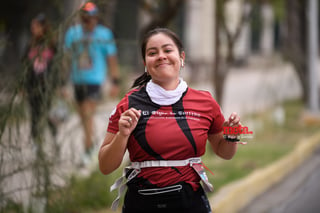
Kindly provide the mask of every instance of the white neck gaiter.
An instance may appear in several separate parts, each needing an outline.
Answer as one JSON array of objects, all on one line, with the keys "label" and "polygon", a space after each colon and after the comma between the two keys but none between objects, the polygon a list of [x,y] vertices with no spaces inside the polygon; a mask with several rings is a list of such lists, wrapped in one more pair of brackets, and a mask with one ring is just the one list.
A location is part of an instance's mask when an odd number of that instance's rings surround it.
[{"label": "white neck gaiter", "polygon": [[153,83],[152,80],[149,81],[146,86],[146,90],[149,96],[154,103],[161,105],[171,105],[175,103],[181,98],[182,94],[186,91],[187,87],[188,87],[186,82],[181,78],[178,86],[175,90],[166,90],[157,84]]}]

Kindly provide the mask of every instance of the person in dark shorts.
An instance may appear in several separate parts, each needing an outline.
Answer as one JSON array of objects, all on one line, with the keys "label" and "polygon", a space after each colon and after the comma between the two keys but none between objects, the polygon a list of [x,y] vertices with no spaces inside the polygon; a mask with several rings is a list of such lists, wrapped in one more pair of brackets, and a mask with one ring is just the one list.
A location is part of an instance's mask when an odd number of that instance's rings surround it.
[{"label": "person in dark shorts", "polygon": [[119,75],[117,61],[117,49],[112,31],[98,22],[98,8],[93,2],[86,2],[79,11],[81,23],[73,26],[68,29],[65,36],[65,46],[71,58],[71,81],[74,86],[75,96],[79,113],[83,126],[85,138],[84,139],[84,144],[85,152],[82,156],[83,163],[87,163],[91,156],[95,147],[93,129],[94,129],[93,116],[96,110],[97,105],[102,96],[102,88],[106,81],[109,73],[112,79],[112,85],[110,88],[111,96],[115,97],[119,92]]},{"label": "person in dark shorts", "polygon": [[182,43],[175,33],[165,28],[156,28],[145,35],[141,45],[141,52],[146,71],[134,82],[133,87],[118,104],[109,117],[109,124],[105,138],[99,152],[99,169],[104,174],[109,174],[118,168],[121,164],[124,154],[128,150],[131,163],[125,168],[124,175],[111,186],[111,190],[119,188],[119,195],[112,205],[112,209],[116,209],[121,195],[127,188],[122,209],[123,213],[202,213],[211,213],[211,208],[205,192],[213,190],[213,186],[209,183],[200,157],[205,154],[206,144],[208,140],[212,149],[217,155],[224,159],[230,159],[236,154],[238,135],[224,135],[223,127],[238,127],[240,123],[240,117],[235,111],[226,120],[218,104],[209,92],[192,89],[187,84],[180,76],[184,66],[185,56]]},{"label": "person in dark shorts", "polygon": [[88,99],[90,99],[94,101],[98,101],[101,100],[102,96],[101,91],[101,86],[99,85],[76,85],[74,86],[75,94],[75,98],[78,103],[80,103]]}]

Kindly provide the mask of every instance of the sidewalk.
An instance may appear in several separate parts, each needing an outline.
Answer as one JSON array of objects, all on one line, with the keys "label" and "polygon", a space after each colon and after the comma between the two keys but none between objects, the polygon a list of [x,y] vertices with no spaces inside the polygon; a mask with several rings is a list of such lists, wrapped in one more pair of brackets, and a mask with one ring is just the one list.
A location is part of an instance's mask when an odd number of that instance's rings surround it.
[{"label": "sidewalk", "polygon": [[[301,97],[302,92],[301,87],[295,72],[293,69],[292,65],[279,61],[271,62],[273,61],[262,61],[263,66],[261,66],[256,62],[249,66],[238,68],[232,68],[227,77],[225,84],[223,100],[220,104],[225,115],[226,116],[230,115],[232,112],[236,111],[240,116],[248,113],[261,112],[272,106],[285,100]],[[213,85],[209,82],[203,82],[194,88],[208,90],[214,95]],[[255,60],[261,60],[260,58]]]}]

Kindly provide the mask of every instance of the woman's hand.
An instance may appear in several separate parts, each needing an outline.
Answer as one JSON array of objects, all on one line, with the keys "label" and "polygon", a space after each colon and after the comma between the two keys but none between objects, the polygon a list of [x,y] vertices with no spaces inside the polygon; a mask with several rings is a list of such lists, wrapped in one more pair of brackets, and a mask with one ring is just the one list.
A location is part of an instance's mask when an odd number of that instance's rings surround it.
[{"label": "woman's hand", "polygon": [[[241,125],[240,122],[240,116],[235,112],[233,112],[228,119],[224,122],[223,127],[223,132],[220,132],[216,134],[212,134],[208,135],[208,138],[211,146],[214,152],[220,157],[227,160],[232,159],[232,158],[235,154],[237,149],[236,143],[227,143],[230,142],[235,142],[238,140],[237,137],[240,133],[240,131],[238,131],[237,127]],[[237,133],[233,131],[236,129]]]},{"label": "woman's hand", "polygon": [[110,173],[119,167],[121,163],[127,147],[128,138],[132,132],[135,128],[141,115],[141,111],[133,108],[131,108],[126,111],[122,113],[118,122],[119,130],[116,135],[107,131],[104,141],[99,152],[99,165],[100,171],[104,174],[108,174]]},{"label": "woman's hand", "polygon": [[121,134],[123,136],[129,136],[135,128],[141,115],[141,110],[138,110],[134,108],[131,108],[121,114],[118,124],[119,124],[119,134]]},{"label": "woman's hand", "polygon": [[240,116],[235,112],[233,112],[230,116],[226,122],[225,120],[224,126],[235,127],[240,125]]},{"label": "woman's hand", "polygon": [[236,139],[238,135],[239,136],[241,132],[237,127],[241,126],[240,120],[240,116],[235,112],[233,112],[228,119],[224,122],[223,127],[224,135],[227,135],[229,139]]}]

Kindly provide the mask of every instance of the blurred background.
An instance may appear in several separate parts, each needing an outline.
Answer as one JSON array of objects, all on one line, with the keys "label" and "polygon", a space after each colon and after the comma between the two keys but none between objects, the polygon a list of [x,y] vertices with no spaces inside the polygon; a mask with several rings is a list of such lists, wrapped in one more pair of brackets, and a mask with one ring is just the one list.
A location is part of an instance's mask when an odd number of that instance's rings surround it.
[{"label": "blurred background", "polygon": [[[177,33],[184,43],[186,55],[186,65],[181,74],[191,87],[210,91],[221,106],[226,117],[234,110],[241,115],[246,126],[255,132],[253,138],[248,138],[248,150],[257,155],[240,151],[238,162],[239,173],[226,172],[229,165],[218,166],[213,162],[209,164],[211,168],[219,167],[213,180],[217,183],[218,189],[228,183],[238,179],[286,154],[299,139],[317,132],[320,128],[320,94],[319,32],[319,5],[316,0],[158,0],[94,0],[100,11],[99,16],[100,22],[112,30],[116,40],[121,78],[122,95],[128,91],[135,78],[144,72],[139,43],[141,36],[147,31],[155,27],[168,27]],[[93,160],[90,166],[83,168],[78,168],[79,153],[83,152],[82,141],[83,135],[79,119],[74,108],[71,88],[68,84],[68,70],[63,65],[64,58],[63,41],[66,30],[79,21],[78,12],[83,0],[67,0],[63,1],[51,0],[13,0],[1,2],[0,15],[0,199],[0,212],[107,212],[112,201],[116,194],[110,194],[109,187],[122,170],[105,177],[97,171],[97,160]],[[68,96],[57,92],[53,98],[54,115],[58,121],[58,134],[56,140],[44,129],[41,139],[44,146],[44,154],[34,151],[33,143],[29,133],[29,114],[22,86],[25,79],[25,65],[22,59],[30,37],[30,22],[38,13],[45,13],[57,38],[57,56],[54,62],[59,69],[57,81],[65,82]],[[107,95],[110,82],[106,82],[104,97],[95,116],[95,129],[97,141],[102,142],[108,122],[108,116],[122,96],[113,99]],[[260,163],[256,158],[263,155],[262,149],[267,155],[266,160]],[[219,173],[226,175],[220,177]]]}]

